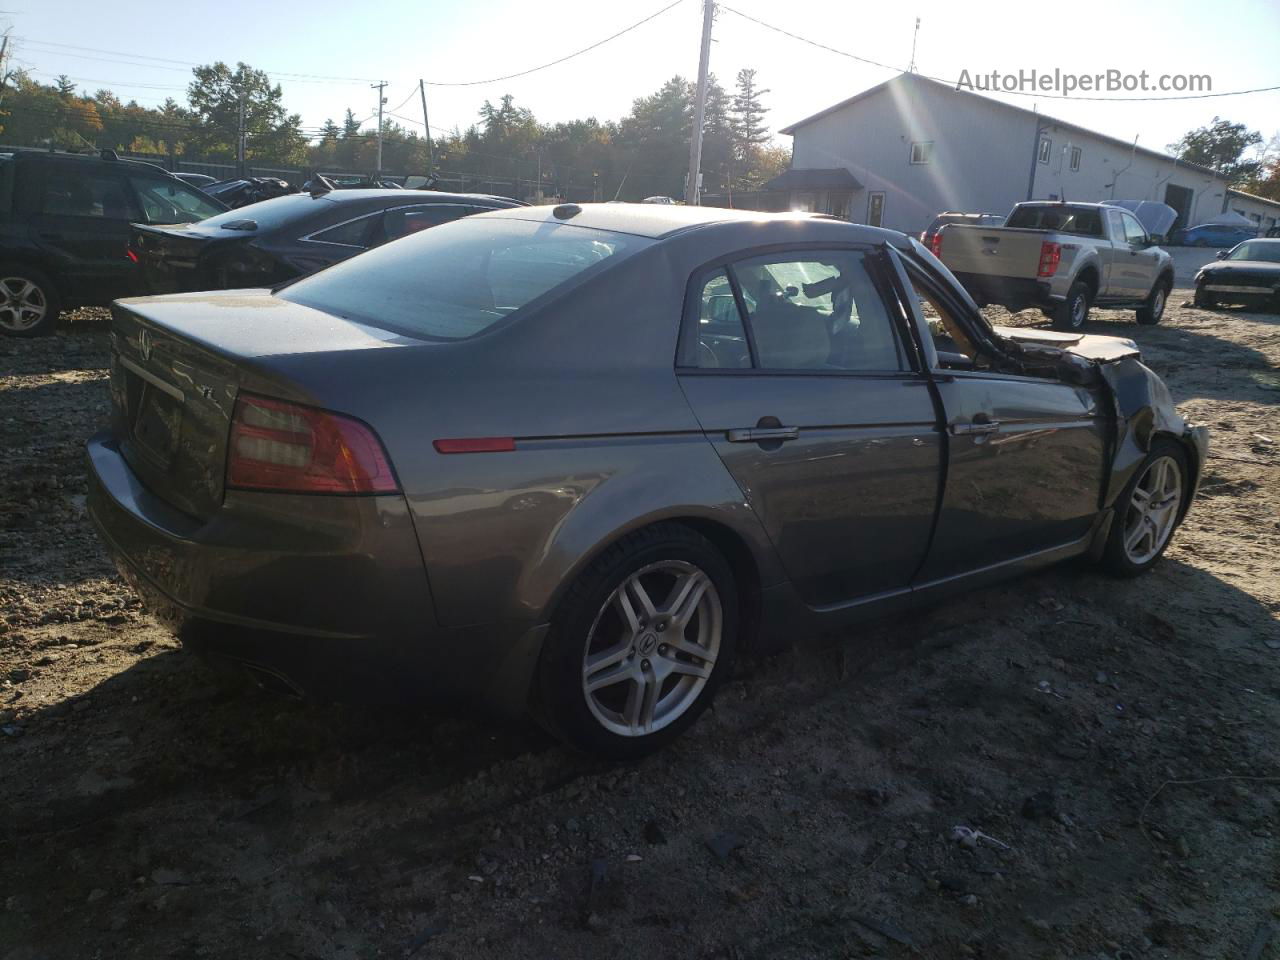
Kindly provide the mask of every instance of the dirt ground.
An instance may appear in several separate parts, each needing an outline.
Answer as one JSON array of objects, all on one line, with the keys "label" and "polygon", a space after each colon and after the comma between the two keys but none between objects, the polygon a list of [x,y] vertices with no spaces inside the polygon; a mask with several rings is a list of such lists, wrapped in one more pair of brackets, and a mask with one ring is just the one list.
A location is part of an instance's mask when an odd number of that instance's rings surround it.
[{"label": "dirt ground", "polygon": [[311,704],[221,686],[145,615],[106,560],[84,514],[82,443],[106,415],[106,334],[101,314],[82,310],[51,339],[0,345],[0,958],[668,957],[673,958],[1280,958],[1280,935],[1253,953],[1280,913],[1280,316],[1181,306],[1157,328],[1136,327],[1128,314],[1095,314],[1092,331],[1134,337],[1187,412],[1212,427],[1212,453],[1200,497],[1159,570],[1124,583],[1072,564],[843,637],[799,638],[787,654],[743,665],[715,708],[675,747],[633,766],[604,766],[562,749],[530,726]]}]

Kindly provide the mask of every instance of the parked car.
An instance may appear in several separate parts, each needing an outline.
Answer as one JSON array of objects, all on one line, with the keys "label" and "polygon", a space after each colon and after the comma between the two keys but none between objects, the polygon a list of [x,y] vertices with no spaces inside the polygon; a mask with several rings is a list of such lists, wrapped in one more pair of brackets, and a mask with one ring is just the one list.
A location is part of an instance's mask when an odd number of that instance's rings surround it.
[{"label": "parked car", "polygon": [[1200,307],[1212,307],[1222,303],[1236,303],[1250,306],[1280,309],[1280,239],[1257,238],[1244,241],[1229,251],[1219,251],[1218,260],[1201,268],[1194,278],[1194,304]]},{"label": "parked car", "polygon": [[245,177],[219,181],[201,188],[232,209],[297,192],[288,182],[280,178],[260,177]]},{"label": "parked car", "polygon": [[216,178],[208,175],[190,172],[174,171],[171,175],[198,189],[202,189],[213,184],[218,182]]},{"label": "parked car", "polygon": [[476,213],[515,205],[498,198],[474,195],[374,190],[351,190],[312,194],[292,194],[250,205],[186,226],[135,226],[132,242],[146,292],[159,293],[269,286],[309,274],[401,236]]},{"label": "parked car", "polygon": [[186,223],[223,212],[227,207],[151,164],[114,158],[41,151],[18,151],[0,161],[0,284],[4,299],[0,311],[0,334],[30,337],[51,333],[62,308],[106,304],[116,298],[141,292],[136,262],[128,254],[130,223]]},{"label": "parked car", "polygon": [[113,308],[112,426],[89,441],[89,512],[124,574],[190,648],[308,694],[477,701],[535,715],[572,745],[611,756],[637,756],[678,736],[708,704],[741,650],[773,650],[781,640],[891,612],[1070,557],[1089,555],[1118,576],[1140,575],[1158,561],[1191,502],[1206,454],[1207,431],[1180,418],[1165,387],[1127,339],[991,327],[950,273],[911,237],[827,218],[684,206],[572,204],[496,211],[427,230],[281,288],[124,300]]},{"label": "parked car", "polygon": [[1084,327],[1091,306],[1134,307],[1139,324],[1156,324],[1161,319],[1174,278],[1171,255],[1155,245],[1133,213],[1116,206],[1089,203],[1031,202],[1016,204],[1003,227],[943,226],[934,240],[933,250],[979,304],[999,304],[1012,311],[1038,306],[1060,330],[1076,331]]},{"label": "parked car", "polygon": [[1228,248],[1245,240],[1257,237],[1257,228],[1222,224],[1203,224],[1198,226],[1175,232],[1174,244],[1190,246]]},{"label": "parked car", "polygon": [[1005,216],[991,213],[974,213],[952,212],[948,211],[938,214],[920,235],[919,239],[924,246],[934,252],[935,238],[942,227],[953,224],[962,224],[976,226],[1000,226],[1004,224]]}]

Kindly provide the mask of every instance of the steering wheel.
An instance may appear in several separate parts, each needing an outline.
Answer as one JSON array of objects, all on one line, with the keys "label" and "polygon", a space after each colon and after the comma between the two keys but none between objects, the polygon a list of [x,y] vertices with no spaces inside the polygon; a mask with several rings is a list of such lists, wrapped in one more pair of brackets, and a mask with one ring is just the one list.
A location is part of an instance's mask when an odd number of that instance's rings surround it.
[{"label": "steering wheel", "polygon": [[698,366],[703,369],[712,368],[717,368],[720,366],[718,358],[713,348],[700,339],[698,351]]}]

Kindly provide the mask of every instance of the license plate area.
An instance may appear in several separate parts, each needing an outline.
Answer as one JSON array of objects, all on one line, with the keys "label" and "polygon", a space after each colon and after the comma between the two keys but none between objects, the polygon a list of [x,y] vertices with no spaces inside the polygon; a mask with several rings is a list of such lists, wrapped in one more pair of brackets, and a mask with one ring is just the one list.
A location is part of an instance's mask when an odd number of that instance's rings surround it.
[{"label": "license plate area", "polygon": [[172,463],[181,429],[182,411],[181,400],[138,376],[137,397],[131,432],[136,447],[159,465],[167,469]]}]

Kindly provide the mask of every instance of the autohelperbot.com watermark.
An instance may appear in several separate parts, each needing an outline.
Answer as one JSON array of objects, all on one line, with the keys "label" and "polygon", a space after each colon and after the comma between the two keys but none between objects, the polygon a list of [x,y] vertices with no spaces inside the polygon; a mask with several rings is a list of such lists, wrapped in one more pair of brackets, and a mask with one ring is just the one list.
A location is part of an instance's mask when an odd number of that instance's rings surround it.
[{"label": "autohelperbot.com watermark", "polygon": [[1032,68],[1008,72],[996,70],[980,72],[962,70],[955,88],[974,92],[1005,93],[1049,93],[1070,96],[1074,94],[1097,93],[1111,94],[1208,93],[1213,89],[1212,77],[1207,74],[1152,74],[1148,71],[1130,72],[1114,69],[1091,73],[1078,73],[1055,68],[1051,71]]}]

